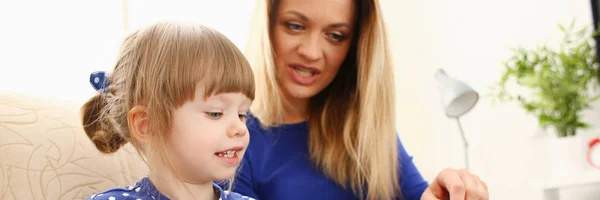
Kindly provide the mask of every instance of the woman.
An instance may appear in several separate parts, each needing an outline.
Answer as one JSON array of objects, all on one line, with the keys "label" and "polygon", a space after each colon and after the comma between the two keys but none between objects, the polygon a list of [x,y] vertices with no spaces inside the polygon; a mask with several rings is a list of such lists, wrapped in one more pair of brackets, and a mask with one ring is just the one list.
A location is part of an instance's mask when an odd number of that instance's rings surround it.
[{"label": "woman", "polygon": [[487,186],[477,177],[464,170],[444,169],[430,185],[425,182],[401,144],[395,131],[393,70],[389,55],[384,25],[378,1],[372,0],[259,0],[256,5],[251,33],[246,55],[254,69],[257,89],[255,102],[251,110],[254,117],[246,122],[252,137],[233,191],[259,199],[426,199],[488,199]]}]

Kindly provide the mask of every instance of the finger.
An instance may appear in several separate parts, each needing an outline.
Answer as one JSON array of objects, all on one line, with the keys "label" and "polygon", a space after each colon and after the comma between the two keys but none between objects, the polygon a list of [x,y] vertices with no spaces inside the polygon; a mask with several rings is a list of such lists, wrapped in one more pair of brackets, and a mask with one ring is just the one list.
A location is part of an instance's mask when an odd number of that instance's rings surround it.
[{"label": "finger", "polygon": [[473,176],[475,180],[478,184],[478,191],[479,199],[483,200],[487,200],[489,199],[489,195],[486,183],[481,180],[479,176],[475,175],[473,175]]},{"label": "finger", "polygon": [[437,199],[449,200],[449,194],[447,190],[443,185],[441,182],[439,177],[440,177],[442,173],[439,173],[434,180],[429,186],[426,191],[427,192]]},{"label": "finger", "polygon": [[481,182],[483,187],[484,187],[486,191],[489,191],[488,187],[486,183],[482,181],[483,182]]},{"label": "finger", "polygon": [[432,188],[428,188],[423,194],[421,198],[421,200],[441,200],[440,198],[436,197],[436,196],[431,189]]},{"label": "finger", "polygon": [[457,170],[449,169],[448,170],[444,170],[440,175],[439,177],[441,185],[449,192],[450,196],[450,200],[464,200],[465,198],[465,189],[464,184],[462,180],[457,172]]},{"label": "finger", "polygon": [[467,200],[478,200],[479,198],[479,191],[478,189],[479,185],[479,181],[475,179],[474,175],[471,174],[465,169],[458,171],[459,175],[461,179],[464,184],[465,192],[466,193],[465,198]]}]

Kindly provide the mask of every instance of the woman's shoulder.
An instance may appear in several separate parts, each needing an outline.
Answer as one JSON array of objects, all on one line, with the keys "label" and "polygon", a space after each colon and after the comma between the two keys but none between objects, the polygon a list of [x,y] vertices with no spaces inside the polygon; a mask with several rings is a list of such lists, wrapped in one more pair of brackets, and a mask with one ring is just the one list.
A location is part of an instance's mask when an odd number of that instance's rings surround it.
[{"label": "woman's shoulder", "polygon": [[246,126],[247,126],[249,130],[258,131],[254,129],[259,129],[264,131],[264,128],[261,123],[259,119],[254,115],[250,112],[247,113]]},{"label": "woman's shoulder", "polygon": [[261,134],[271,136],[278,133],[298,132],[302,133],[306,133],[308,130],[308,126],[307,121],[290,124],[266,125],[261,122],[259,118],[254,115],[250,112],[248,112],[247,115],[246,125],[251,134]]}]

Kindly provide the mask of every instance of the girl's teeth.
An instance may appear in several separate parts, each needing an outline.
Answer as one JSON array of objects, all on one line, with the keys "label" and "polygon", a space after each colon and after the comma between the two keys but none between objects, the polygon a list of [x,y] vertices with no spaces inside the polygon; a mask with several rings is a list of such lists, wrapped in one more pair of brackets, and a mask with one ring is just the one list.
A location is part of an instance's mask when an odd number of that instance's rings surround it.
[{"label": "girl's teeth", "polygon": [[299,75],[306,77],[310,77],[314,75],[314,74],[311,70],[301,69],[303,68],[294,67],[294,68]]},{"label": "girl's teeth", "polygon": [[225,152],[217,153],[217,156],[220,157],[231,158],[235,155],[236,151],[227,151]]}]

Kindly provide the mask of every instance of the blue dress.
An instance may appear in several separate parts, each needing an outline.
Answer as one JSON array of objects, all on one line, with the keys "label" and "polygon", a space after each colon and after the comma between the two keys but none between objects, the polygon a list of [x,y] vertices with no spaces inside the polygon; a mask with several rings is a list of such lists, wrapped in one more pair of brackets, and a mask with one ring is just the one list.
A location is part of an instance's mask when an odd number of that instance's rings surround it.
[{"label": "blue dress", "polygon": [[[289,124],[263,129],[257,119],[249,115],[247,125],[250,135],[249,145],[241,164],[240,173],[236,176],[233,191],[254,198],[264,200],[294,200],[347,199],[359,199],[359,197],[350,190],[345,189],[326,176],[319,170],[315,168],[310,160],[308,152],[308,126],[306,122],[294,124]],[[429,184],[425,181],[398,139],[399,171],[399,181],[404,200],[418,200]]]},{"label": "blue dress", "polygon": [[[145,177],[139,181],[133,186],[122,188],[114,188],[101,193],[95,194],[91,196],[86,198],[86,200],[169,200],[169,198],[159,192],[156,188],[148,178],[149,177]],[[220,196],[219,200],[248,200],[253,198],[246,197],[234,192],[223,191],[221,187],[216,184],[213,184],[213,187],[216,193]]]}]

